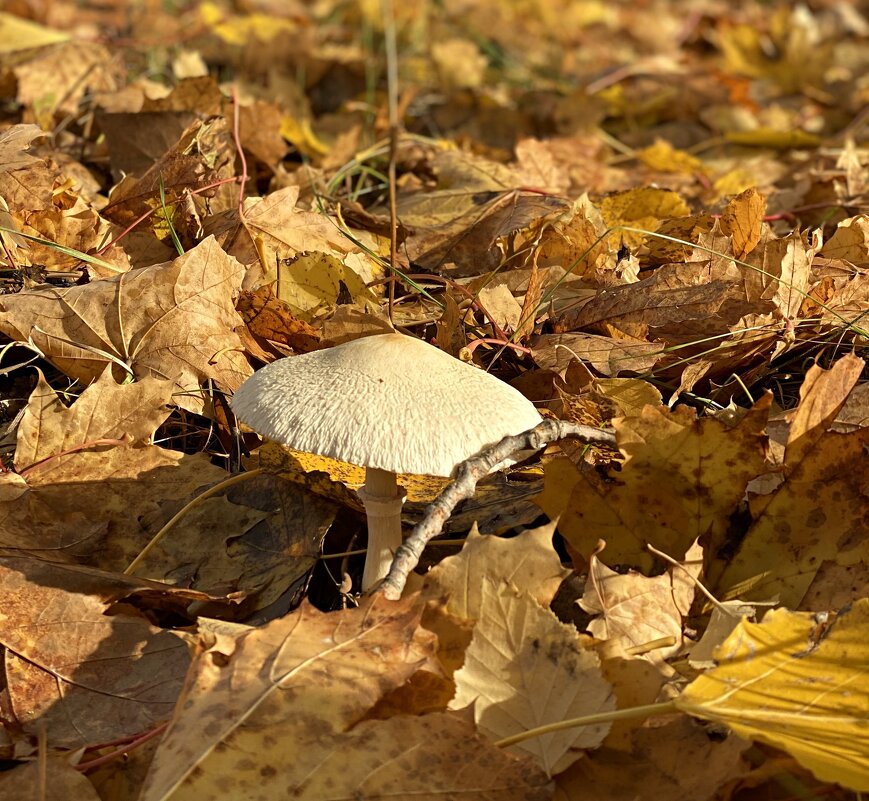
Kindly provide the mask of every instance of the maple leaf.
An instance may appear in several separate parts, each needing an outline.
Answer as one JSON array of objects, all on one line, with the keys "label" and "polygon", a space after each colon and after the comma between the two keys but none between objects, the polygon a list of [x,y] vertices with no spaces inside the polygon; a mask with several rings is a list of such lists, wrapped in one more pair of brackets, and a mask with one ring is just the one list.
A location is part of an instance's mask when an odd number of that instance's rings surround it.
[{"label": "maple leaf", "polygon": [[94,380],[111,364],[118,377],[155,377],[174,381],[173,403],[199,413],[207,406],[207,397],[199,388],[210,378],[225,390],[235,390],[252,371],[242,353],[242,343],[233,329],[243,324],[232,303],[241,281],[241,267],[210,238],[170,263],[130,271],[119,276],[65,289],[40,288],[5,297],[0,303],[0,331],[16,340],[31,341],[61,370],[86,384]]}]

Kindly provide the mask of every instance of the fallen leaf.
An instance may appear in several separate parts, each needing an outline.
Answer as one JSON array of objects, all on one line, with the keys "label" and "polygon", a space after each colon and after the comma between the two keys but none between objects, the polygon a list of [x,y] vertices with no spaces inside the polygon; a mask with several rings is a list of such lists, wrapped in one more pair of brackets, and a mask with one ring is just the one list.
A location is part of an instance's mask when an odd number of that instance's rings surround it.
[{"label": "fallen leaf", "polygon": [[82,575],[61,566],[28,559],[0,558],[0,595],[4,624],[0,637],[5,649],[5,672],[9,702],[18,725],[35,740],[39,724],[49,728],[52,747],[74,748],[138,734],[170,717],[190,659],[185,646],[174,634],[160,629],[128,611],[106,612],[118,587],[106,580],[101,588],[95,579],[90,579],[89,593],[82,592]]},{"label": "fallen leaf", "polygon": [[[111,278],[65,289],[41,288],[2,298],[0,330],[14,340],[33,341],[59,369],[86,384],[98,378],[109,364],[116,376],[155,377],[174,381],[173,401],[183,408],[202,413],[208,400],[201,387],[209,378],[225,390],[234,390],[253,372],[241,353],[242,343],[233,330],[243,323],[234,308],[233,297],[241,281],[241,266],[209,238],[191,251],[169,263],[136,270]],[[140,302],[142,297],[149,297],[147,305]]]},{"label": "fallen leaf", "polygon": [[742,259],[755,248],[760,241],[766,204],[766,199],[754,188],[749,188],[732,199],[722,214],[721,219],[721,230],[731,238],[735,258]]},{"label": "fallen leaf", "polygon": [[479,617],[486,581],[507,582],[522,592],[526,592],[542,606],[548,606],[562,581],[569,574],[561,565],[560,560],[552,545],[552,538],[555,527],[554,522],[532,530],[527,530],[515,537],[507,539],[472,532],[467,538],[460,553],[444,559],[426,575],[427,592],[435,597],[447,596],[447,611],[457,617],[474,620]]},{"label": "fallen leaf", "polygon": [[597,557],[591,556],[586,590],[580,604],[584,610],[595,616],[587,626],[588,633],[605,643],[607,656],[625,653],[633,649],[649,646],[649,651],[638,651],[654,659],[661,659],[677,654],[682,645],[682,615],[687,612],[687,608],[680,609],[673,592],[673,578],[669,573],[650,578],[633,573],[619,574],[603,565]]},{"label": "fallen leaf", "polygon": [[[605,477],[589,471],[579,473],[559,522],[559,531],[586,560],[596,550],[599,538],[608,543],[600,558],[608,565],[632,565],[647,573],[653,566],[655,560],[645,547],[648,542],[678,561],[698,537],[723,537],[731,514],[743,496],[748,481],[764,469],[763,431],[771,398],[759,401],[737,427],[729,429],[715,419],[698,419],[685,407],[673,411],[647,406],[638,417],[614,420],[619,448],[626,458],[619,471]],[[551,494],[546,501],[554,503]]]},{"label": "fallen leaf", "polygon": [[722,742],[718,736],[711,736],[694,722],[682,716],[669,716],[661,718],[652,718],[644,725],[632,731],[630,747],[620,750],[603,747],[579,761],[557,778],[556,801],[569,801],[582,798],[605,798],[609,801],[636,801],[639,787],[644,796],[677,801],[711,801],[719,796],[721,789],[749,772],[750,764],[744,754],[750,744],[733,734],[727,735]]},{"label": "fallen leaf", "polygon": [[677,707],[690,714],[725,724],[742,737],[762,741],[787,751],[822,780],[834,782],[859,792],[869,791],[869,740],[864,723],[869,715],[869,638],[865,637],[869,623],[869,600],[863,599],[823,620],[812,614],[779,609],[768,613],[760,624],[743,621],[716,653],[717,666],[691,682],[677,699]]},{"label": "fallen leaf", "polygon": [[171,398],[172,383],[149,376],[133,384],[119,385],[112,379],[110,367],[76,399],[68,409],[40,373],[38,383],[30,398],[17,432],[15,464],[19,471],[49,457],[100,439],[127,440],[131,442],[145,443],[150,439],[156,429],[169,415],[168,405]]},{"label": "fallen leaf", "polygon": [[[267,799],[284,797],[290,787],[298,798],[322,799],[324,792],[409,795],[425,799],[425,789],[441,796],[460,793],[465,797],[493,798],[515,783],[517,798],[547,799],[545,778],[526,764],[511,762],[506,754],[499,756],[499,770],[475,768],[477,749],[457,749],[473,732],[455,716],[441,715],[357,723],[379,698],[411,677],[425,662],[433,647],[432,636],[417,627],[421,608],[414,598],[398,602],[370,601],[362,608],[326,615],[305,604],[293,614],[238,635],[221,636],[201,645],[175,716],[156,755],[142,794],[143,801],[157,799],[218,798],[230,784],[236,793],[262,792]],[[417,745],[424,730],[430,743],[441,742],[445,755],[422,765],[428,751]],[[341,767],[330,767],[340,755]],[[490,758],[497,754],[491,748],[484,753]]]},{"label": "fallen leaf", "polygon": [[[4,772],[0,778],[0,801],[15,801],[33,796],[34,788],[39,788],[44,781],[45,794],[40,796],[40,801],[100,801],[100,797],[91,782],[78,770],[64,758],[50,757],[46,761],[44,768],[41,762],[35,761],[20,765]],[[0,36],[4,32],[0,26]]]},{"label": "fallen leaf", "polygon": [[[610,686],[601,675],[598,656],[581,645],[575,627],[560,622],[552,612],[542,607],[529,595],[507,584],[486,579],[482,583],[481,602],[464,666],[454,675],[457,691],[450,707],[461,708],[473,704],[474,715],[481,730],[497,740],[551,723],[612,710],[615,705]],[[561,772],[582,756],[582,752],[602,743],[610,724],[597,724],[554,732],[517,743],[513,748],[532,755],[550,776]]]}]

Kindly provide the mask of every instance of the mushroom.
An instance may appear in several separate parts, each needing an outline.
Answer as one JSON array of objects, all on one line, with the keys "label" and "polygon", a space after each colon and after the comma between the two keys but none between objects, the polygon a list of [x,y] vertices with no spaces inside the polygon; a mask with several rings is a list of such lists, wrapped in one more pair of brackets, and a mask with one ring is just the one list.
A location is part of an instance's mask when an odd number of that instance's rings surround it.
[{"label": "mushroom", "polygon": [[299,450],[365,466],[365,485],[359,493],[367,512],[368,548],[361,587],[366,591],[387,574],[394,552],[402,542],[401,511],[405,493],[397,487],[397,472],[449,477],[457,464],[508,435],[519,434],[537,425],[541,419],[531,402],[510,385],[418,339],[395,332],[365,337],[323,350],[281,359],[261,368],[236,391],[231,406],[240,420],[265,437]]}]

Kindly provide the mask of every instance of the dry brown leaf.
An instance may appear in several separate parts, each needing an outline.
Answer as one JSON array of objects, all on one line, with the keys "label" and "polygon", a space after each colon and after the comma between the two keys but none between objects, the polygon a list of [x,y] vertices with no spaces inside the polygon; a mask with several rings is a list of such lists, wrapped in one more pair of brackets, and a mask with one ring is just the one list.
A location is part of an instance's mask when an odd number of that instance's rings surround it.
[{"label": "dry brown leaf", "polygon": [[841,259],[855,265],[866,266],[869,262],[869,216],[864,214],[847,219],[839,223],[833,235],[823,246],[820,251],[822,255],[830,259]]},{"label": "dry brown leaf", "polygon": [[0,801],[19,801],[36,797],[37,789],[44,780],[45,794],[38,797],[42,801],[100,801],[100,797],[91,782],[64,758],[49,757],[45,764],[44,774],[41,762],[34,761],[15,767],[0,774]]},{"label": "dry brown leaf", "polygon": [[[18,101],[38,110],[38,121],[44,130],[52,130],[56,121],[67,115],[76,115],[79,111],[79,104],[88,93],[116,91],[121,88],[123,80],[119,64],[107,47],[100,43],[77,40],[64,43],[54,47],[43,48],[31,59],[15,67]],[[51,86],[51,91],[47,93],[46,86]]]},{"label": "dry brown leaf", "polygon": [[[474,205],[470,210],[443,223],[426,226],[420,223],[415,224],[415,233],[409,236],[405,244],[409,258],[425,268],[439,272],[446,271],[450,276],[461,277],[481,274],[496,267],[500,259],[497,243],[499,238],[515,232],[550,215],[561,213],[566,207],[566,201],[554,196],[519,190],[505,192],[473,194]],[[454,193],[450,193],[447,204],[452,205]],[[462,195],[470,194],[463,190]]]},{"label": "dry brown leaf", "polygon": [[566,369],[573,357],[588,363],[604,376],[617,376],[622,372],[644,373],[650,370],[667,357],[661,346],[652,343],[607,337],[593,334],[575,333],[542,334],[532,340],[533,358],[539,366],[558,372]]},{"label": "dry brown leaf", "polygon": [[[235,211],[225,219],[213,218],[212,225],[227,252],[239,260],[247,269],[244,279],[244,290],[255,290],[263,285],[276,282],[278,277],[277,261],[295,257],[306,252],[315,251],[332,255],[367,282],[379,276],[379,269],[374,261],[339,228],[337,221],[324,214],[317,214],[298,207],[299,187],[293,186],[273,192],[264,198],[249,198],[245,200],[243,224],[239,225]],[[356,231],[352,234],[363,246],[376,253],[379,249],[375,238],[363,232]]]},{"label": "dry brown leaf", "polygon": [[791,468],[810,456],[810,452],[827,431],[843,407],[865,368],[865,361],[853,354],[847,354],[834,363],[828,371],[815,364],[810,367],[800,388],[800,402],[795,410],[789,412],[786,418],[790,424],[784,465]]},{"label": "dry brown leaf", "polygon": [[[161,208],[160,190],[161,186],[170,205],[183,197],[185,192],[205,187],[233,175],[235,150],[230,129],[226,121],[219,116],[204,120],[197,119],[192,122],[174,145],[139,178],[127,176],[112,190],[109,204],[101,212],[105,218],[122,225],[128,225],[144,214]],[[210,208],[212,213],[220,210],[221,205],[212,201]],[[173,218],[173,224],[186,228],[181,218]],[[168,239],[169,231],[164,230],[163,236]]]},{"label": "dry brown leaf", "polygon": [[471,532],[459,554],[446,558],[426,574],[427,594],[433,597],[447,596],[446,610],[457,617],[473,620],[479,617],[485,580],[505,581],[527,593],[544,607],[549,605],[563,579],[568,575],[552,545],[552,538],[556,524],[550,523],[536,529],[524,531],[516,537],[507,539]]},{"label": "dry brown leaf", "polygon": [[750,297],[762,300],[771,300],[775,305],[781,318],[792,320],[797,316],[809,288],[810,267],[815,251],[803,233],[795,232],[787,237],[767,240],[761,250],[756,250],[747,261],[756,267],[752,270],[746,269],[745,279],[747,291]]},{"label": "dry brown leaf", "polygon": [[242,343],[233,330],[243,323],[234,308],[233,298],[241,282],[241,266],[221,250],[212,237],[170,263],[135,270],[116,277],[66,289],[44,287],[0,299],[0,331],[18,341],[32,340],[59,369],[87,384],[99,377],[110,363],[116,378],[153,376],[174,381],[173,403],[200,414],[207,406],[207,397],[200,388],[209,378],[224,390],[234,391],[252,371],[242,354]]},{"label": "dry brown leaf", "polygon": [[751,187],[732,199],[722,214],[720,224],[722,231],[731,237],[734,256],[739,259],[744,259],[757,245],[760,241],[763,225],[763,218],[766,207],[766,198],[755,189]]},{"label": "dry brown leaf", "polygon": [[622,655],[630,649],[648,649],[637,651],[657,660],[676,654],[682,647],[682,617],[687,611],[687,607],[679,605],[673,591],[674,576],[669,573],[650,578],[635,573],[619,574],[608,568],[593,555],[590,561],[585,593],[580,602],[583,609],[596,616],[587,626],[588,632],[597,639],[605,642],[605,656]]},{"label": "dry brown leaf", "polygon": [[[243,596],[238,613],[244,619],[282,599],[281,610],[298,601],[297,594],[303,591],[305,582],[321,553],[323,539],[335,517],[336,506],[302,486],[275,476],[264,475],[249,480],[227,490],[226,494],[210,498],[186,513],[169,534],[142,562],[136,573],[180,586],[194,588],[220,595],[234,594]],[[160,510],[140,517],[141,525],[153,534],[158,530],[174,507],[165,503]]]},{"label": "dry brown leaf", "polygon": [[133,384],[118,385],[112,377],[109,367],[79,397],[68,409],[40,373],[38,383],[31,396],[18,429],[15,465],[19,471],[43,459],[99,439],[113,439],[141,443],[147,442],[155,430],[168,416],[170,411],[167,407],[171,398],[172,382],[148,376]]},{"label": "dry brown leaf", "polygon": [[539,266],[557,265],[577,276],[593,281],[595,277],[612,269],[615,265],[615,255],[610,253],[606,240],[601,238],[607,228],[599,211],[585,195],[575,202],[571,209],[550,225],[546,227],[541,236],[537,250]]},{"label": "dry brown leaf", "polygon": [[292,314],[288,305],[276,297],[272,286],[262,286],[254,292],[241,291],[236,308],[253,335],[270,343],[275,343],[289,347],[296,353],[306,353],[320,348],[320,336],[315,328]]},{"label": "dry brown leaf", "polygon": [[534,139],[523,139],[518,142],[515,148],[518,178],[525,187],[538,189],[552,194],[561,195],[566,193],[570,185],[570,180],[566,173],[556,161],[552,151],[552,145],[549,141]]},{"label": "dry brown leaf", "polygon": [[[201,642],[186,693],[187,705],[180,706],[164,742],[164,755],[173,754],[207,759],[218,742],[230,743],[253,717],[263,725],[281,724],[299,735],[307,729],[314,734],[345,730],[356,724],[386,691],[401,686],[410,676],[425,665],[434,648],[434,636],[417,627],[423,606],[412,596],[397,603],[372,598],[358,608],[325,614],[306,602],[293,613],[233,637]],[[183,736],[188,732],[210,722],[205,738]],[[172,766],[161,758],[162,768],[193,770],[195,762]]]},{"label": "dry brown leaf", "polygon": [[[692,285],[664,286],[665,273],[663,267],[651,277],[640,282],[606,289],[575,312],[568,312],[555,322],[554,328],[557,334],[605,324],[624,329],[628,326],[640,337],[651,327],[676,329],[685,332],[687,322],[697,321],[708,334],[716,329],[715,322],[734,285],[721,279]],[[690,338],[692,332],[682,338]],[[749,306],[744,313],[753,309]]]},{"label": "dry brown leaf", "polygon": [[[551,611],[541,606],[529,595],[504,582],[486,578],[482,580],[480,608],[464,665],[454,676],[457,690],[450,708],[461,708],[472,705],[480,729],[496,740],[548,724],[612,710],[615,706],[610,686],[601,675],[599,658],[593,651],[584,649],[574,626],[560,622]],[[582,751],[597,747],[606,735],[610,724],[599,724],[554,732],[524,741],[512,747],[516,751],[531,754],[550,776],[561,772],[582,756]]]},{"label": "dry brown leaf", "polygon": [[187,455],[153,446],[136,447],[124,446],[75,453],[41,462],[28,472],[24,486],[16,482],[17,497],[0,507],[0,547],[39,556],[52,561],[75,562],[115,571],[123,570],[153,535],[141,522],[146,515],[160,509],[162,504],[180,504],[196,490],[226,478],[226,472],[212,465],[205,454]]},{"label": "dry brown leaf", "polygon": [[710,801],[718,797],[722,787],[746,774],[751,766],[742,756],[750,744],[731,734],[721,741],[719,737],[711,735],[695,722],[684,716],[671,716],[663,718],[653,718],[632,732],[632,748],[623,750],[610,749],[605,746],[574,765],[557,779],[556,800],[571,801],[586,798],[605,798],[609,801],[636,801],[640,787],[643,797],[666,799],[670,801]]},{"label": "dry brown leaf", "polygon": [[97,577],[36,560],[5,558],[0,560],[0,601],[5,619],[0,639],[5,647],[5,673],[10,706],[16,720],[26,734],[35,737],[39,725],[46,726],[54,748],[74,748],[139,734],[170,716],[190,659],[185,646],[178,638],[126,610],[106,613],[120,589],[110,576],[101,582]]},{"label": "dry brown leaf", "polygon": [[[398,602],[370,601],[362,608],[326,615],[305,604],[291,615],[239,635],[220,635],[202,644],[173,721],[157,753],[142,794],[143,801],[222,798],[230,786],[237,795],[256,792],[266,799],[284,798],[289,790],[298,798],[322,799],[325,792],[349,797],[356,793],[436,797],[543,799],[548,797],[546,778],[529,767],[491,749],[467,748],[473,730],[456,715],[434,715],[357,723],[381,696],[402,684],[424,664],[433,647],[432,636],[417,627],[421,606],[412,598]],[[482,754],[501,763],[496,771],[477,763]],[[512,784],[516,795],[504,794]],[[423,735],[428,747],[419,747]]]}]

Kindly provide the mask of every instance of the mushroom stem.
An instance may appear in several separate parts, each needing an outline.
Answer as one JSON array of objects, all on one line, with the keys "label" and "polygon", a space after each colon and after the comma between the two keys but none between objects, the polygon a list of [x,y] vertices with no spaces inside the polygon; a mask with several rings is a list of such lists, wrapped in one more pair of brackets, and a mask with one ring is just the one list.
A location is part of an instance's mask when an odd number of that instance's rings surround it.
[{"label": "mushroom stem", "polygon": [[401,509],[404,502],[405,494],[398,486],[395,473],[375,468],[367,467],[365,484],[359,495],[365,506],[368,524],[368,547],[363,574],[362,591],[366,591],[384,577],[388,572],[395,552],[402,542]]}]

